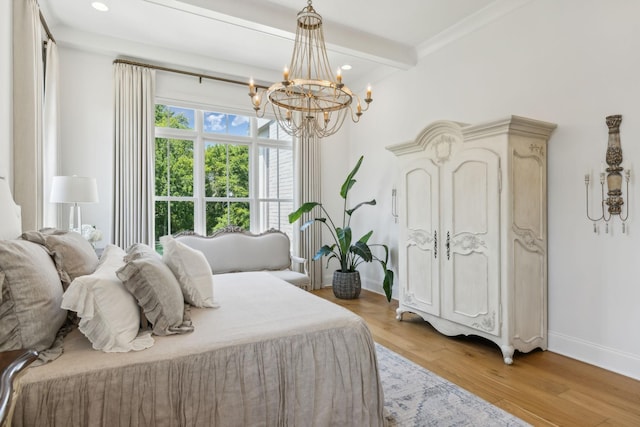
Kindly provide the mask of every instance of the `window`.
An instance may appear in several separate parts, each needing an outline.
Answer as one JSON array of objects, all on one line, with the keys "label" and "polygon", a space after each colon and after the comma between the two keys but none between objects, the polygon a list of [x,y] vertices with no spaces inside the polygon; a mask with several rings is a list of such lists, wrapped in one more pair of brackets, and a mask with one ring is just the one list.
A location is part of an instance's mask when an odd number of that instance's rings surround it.
[{"label": "window", "polygon": [[158,104],[155,111],[156,126],[155,135],[155,238],[157,246],[160,236],[190,230],[206,235],[231,223],[256,232],[273,228],[280,229],[292,237],[292,228],[288,221],[288,215],[293,209],[293,164],[292,139],[277,124],[274,120],[253,118],[230,113],[177,106]]}]

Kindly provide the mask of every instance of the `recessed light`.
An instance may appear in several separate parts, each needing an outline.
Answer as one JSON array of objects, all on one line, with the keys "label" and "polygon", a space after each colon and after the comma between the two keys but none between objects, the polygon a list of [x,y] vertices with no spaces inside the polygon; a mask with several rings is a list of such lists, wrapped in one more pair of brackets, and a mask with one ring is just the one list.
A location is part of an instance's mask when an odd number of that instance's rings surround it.
[{"label": "recessed light", "polygon": [[92,7],[97,10],[103,12],[105,12],[109,10],[108,6],[105,4],[101,2],[97,2],[96,0],[96,2],[92,2]]},{"label": "recessed light", "polygon": [[341,68],[343,70],[351,70],[352,68],[352,66],[348,64],[344,64],[346,65],[342,65]]}]

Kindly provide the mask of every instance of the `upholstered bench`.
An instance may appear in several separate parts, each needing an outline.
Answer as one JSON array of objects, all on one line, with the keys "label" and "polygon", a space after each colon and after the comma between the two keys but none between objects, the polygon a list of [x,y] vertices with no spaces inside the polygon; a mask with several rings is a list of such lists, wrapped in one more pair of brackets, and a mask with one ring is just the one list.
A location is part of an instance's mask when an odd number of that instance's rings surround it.
[{"label": "upholstered bench", "polygon": [[[290,254],[290,241],[287,235],[281,231],[272,229],[260,234],[254,234],[236,226],[229,226],[216,232],[210,236],[204,236],[189,232],[178,233],[175,238],[187,246],[203,252],[214,274],[250,271],[267,271],[275,276],[303,289],[310,290],[310,280],[307,270],[307,260]],[[300,264],[304,272],[293,271],[292,263]]]}]

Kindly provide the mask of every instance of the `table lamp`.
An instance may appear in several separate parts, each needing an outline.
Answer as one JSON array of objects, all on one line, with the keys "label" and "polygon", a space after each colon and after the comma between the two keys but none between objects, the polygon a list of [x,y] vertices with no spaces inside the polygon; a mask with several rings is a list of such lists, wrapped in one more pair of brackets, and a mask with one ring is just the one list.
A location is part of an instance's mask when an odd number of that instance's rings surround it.
[{"label": "table lamp", "polygon": [[99,202],[96,179],[89,177],[73,176],[53,176],[52,187],[50,203],[71,203],[69,218],[69,229],[77,232],[81,232],[82,226],[81,211],[79,203],[95,203]]}]

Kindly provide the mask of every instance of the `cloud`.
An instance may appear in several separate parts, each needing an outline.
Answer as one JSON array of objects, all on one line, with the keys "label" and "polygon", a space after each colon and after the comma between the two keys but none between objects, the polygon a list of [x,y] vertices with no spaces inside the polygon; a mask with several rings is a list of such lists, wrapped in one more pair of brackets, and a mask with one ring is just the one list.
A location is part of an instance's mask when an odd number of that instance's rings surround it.
[{"label": "cloud", "polygon": [[249,118],[245,116],[241,116],[237,115],[232,117],[234,117],[234,118],[232,122],[232,126],[234,127],[243,125],[244,124],[249,122]]},{"label": "cloud", "polygon": [[225,114],[210,113],[206,115],[205,120],[207,129],[213,131],[226,131],[225,118]]}]

